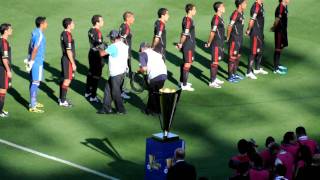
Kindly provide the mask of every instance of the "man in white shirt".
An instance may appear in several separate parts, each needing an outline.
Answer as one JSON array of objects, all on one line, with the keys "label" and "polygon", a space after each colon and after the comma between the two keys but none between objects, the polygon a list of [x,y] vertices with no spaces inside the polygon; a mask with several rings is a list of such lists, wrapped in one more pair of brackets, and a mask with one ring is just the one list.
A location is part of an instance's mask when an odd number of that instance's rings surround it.
[{"label": "man in white shirt", "polygon": [[109,34],[110,39],[112,43],[108,48],[104,50],[100,50],[100,55],[102,56],[109,55],[109,63],[108,61],[109,69],[109,78],[106,84],[104,92],[103,107],[97,112],[100,114],[108,114],[112,113],[111,103],[113,99],[115,106],[117,114],[127,114],[121,97],[121,85],[123,82],[126,70],[127,70],[128,48],[129,48],[126,44],[122,42],[119,32],[113,29]]},{"label": "man in white shirt", "polygon": [[159,96],[158,94],[160,89],[163,88],[165,81],[167,78],[167,68],[163,60],[162,59],[162,55],[151,49],[151,46],[147,43],[143,42],[140,46],[140,52],[139,56],[140,64],[140,72],[145,73],[147,74],[148,78],[148,87],[149,85],[148,91],[149,91],[148,95],[148,99],[147,106],[145,112],[147,115],[152,114],[152,115],[161,113],[160,112],[160,101]]}]

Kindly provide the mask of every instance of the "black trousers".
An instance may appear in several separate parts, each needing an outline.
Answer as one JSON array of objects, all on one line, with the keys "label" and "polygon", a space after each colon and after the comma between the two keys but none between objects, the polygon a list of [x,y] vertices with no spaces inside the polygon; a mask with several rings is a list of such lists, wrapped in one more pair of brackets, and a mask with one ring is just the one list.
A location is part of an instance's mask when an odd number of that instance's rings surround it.
[{"label": "black trousers", "polygon": [[109,78],[105,86],[104,92],[103,105],[104,110],[108,111],[111,110],[111,105],[113,99],[115,106],[117,112],[125,112],[125,110],[122,98],[121,97],[121,85],[123,82],[125,74],[119,74],[121,75],[114,76]]},{"label": "black trousers", "polygon": [[158,113],[160,113],[160,101],[159,90],[164,87],[165,80],[156,81],[152,81],[152,79],[149,84],[148,100],[147,105],[147,110],[151,112]]}]

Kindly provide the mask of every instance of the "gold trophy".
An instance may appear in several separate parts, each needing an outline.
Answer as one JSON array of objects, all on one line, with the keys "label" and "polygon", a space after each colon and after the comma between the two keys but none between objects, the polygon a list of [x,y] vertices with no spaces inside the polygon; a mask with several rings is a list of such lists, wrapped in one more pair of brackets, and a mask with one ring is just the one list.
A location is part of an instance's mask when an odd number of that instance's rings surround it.
[{"label": "gold trophy", "polygon": [[177,105],[178,102],[181,94],[181,89],[175,90],[177,89],[175,89],[164,88],[159,90],[160,102],[161,112],[159,117],[160,121],[161,128],[163,132],[161,133],[154,134],[153,137],[158,140],[163,141],[170,141],[179,139],[179,136],[175,134],[169,132],[170,129],[172,125],[173,120]]}]

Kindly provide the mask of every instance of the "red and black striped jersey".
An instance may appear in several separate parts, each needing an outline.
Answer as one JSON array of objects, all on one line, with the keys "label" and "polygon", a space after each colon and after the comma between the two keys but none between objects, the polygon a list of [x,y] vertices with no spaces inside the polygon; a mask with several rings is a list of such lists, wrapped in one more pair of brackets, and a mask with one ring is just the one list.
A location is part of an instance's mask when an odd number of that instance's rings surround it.
[{"label": "red and black striped jersey", "polygon": [[165,50],[166,46],[166,32],[165,23],[161,21],[158,19],[154,24],[154,37],[156,37],[160,38],[160,43],[158,44],[161,44]]},{"label": "red and black striped jersey", "polygon": [[263,4],[259,4],[258,2],[255,2],[252,6],[250,11],[251,19],[254,20],[254,24],[251,31],[250,35],[253,36],[263,36],[264,26],[264,9]]},{"label": "red and black striped jersey", "polygon": [[281,2],[276,9],[275,13],[275,17],[280,19],[279,23],[278,24],[275,29],[276,32],[287,32],[288,16],[288,10],[287,6],[284,6]]},{"label": "red and black striped jersey", "polygon": [[3,60],[3,59],[7,59],[9,62],[10,65],[11,63],[11,48],[7,40],[3,38],[0,38],[0,49],[1,61],[0,66],[4,67]]},{"label": "red and black striped jersey", "polygon": [[225,30],[224,23],[223,19],[219,16],[218,15],[214,15],[211,22],[211,31],[216,33],[215,34],[212,44],[216,46],[220,46],[220,47],[224,45],[225,37]]},{"label": "red and black striped jersey", "polygon": [[91,28],[88,32],[89,41],[90,45],[90,48],[98,48],[96,47],[100,45],[103,44],[103,39],[102,34],[100,30],[96,28]]},{"label": "red and black striped jersey", "polygon": [[123,42],[129,46],[131,49],[132,43],[132,35],[130,27],[127,23],[122,23],[120,26],[119,30],[121,38],[122,38]]},{"label": "red and black striped jersey", "polygon": [[186,41],[183,43],[187,44],[186,43],[190,44],[190,43],[195,45],[195,27],[193,19],[189,17],[185,16],[182,21],[182,34],[186,36]]},{"label": "red and black striped jersey", "polygon": [[72,34],[68,31],[63,31],[60,36],[60,43],[62,51],[62,55],[65,56],[67,56],[67,50],[71,50],[73,54],[74,59],[75,57],[75,43],[73,37],[72,39]]},{"label": "red and black striped jersey", "polygon": [[234,39],[239,40],[243,38],[244,21],[244,16],[243,12],[239,12],[238,10],[235,10],[230,17],[230,22],[229,26],[232,26],[231,36],[230,39]]}]

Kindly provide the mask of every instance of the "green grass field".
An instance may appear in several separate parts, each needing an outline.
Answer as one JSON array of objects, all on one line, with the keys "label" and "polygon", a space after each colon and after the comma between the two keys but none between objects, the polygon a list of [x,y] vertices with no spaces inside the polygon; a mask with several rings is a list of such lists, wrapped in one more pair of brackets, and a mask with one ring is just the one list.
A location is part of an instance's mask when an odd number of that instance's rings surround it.
[{"label": "green grass field", "polygon": [[[9,40],[13,54],[13,87],[7,97],[5,107],[10,113],[10,118],[0,120],[0,138],[62,159],[67,160],[121,179],[144,179],[145,139],[153,133],[161,131],[158,118],[146,116],[141,112],[147,99],[147,94],[132,95],[132,99],[125,104],[129,114],[123,116],[107,115],[96,115],[96,106],[89,104],[83,96],[87,66],[88,41],[87,32],[91,25],[90,19],[93,14],[102,14],[105,20],[104,35],[112,29],[117,29],[122,21],[121,15],[126,10],[134,11],[137,20],[132,29],[134,35],[133,44],[136,53],[140,41],[151,41],[153,33],[153,25],[158,7],[167,7],[170,12],[170,19],[167,25],[168,53],[167,66],[172,75],[166,86],[173,87],[179,77],[179,66],[182,56],[172,44],[178,41],[181,29],[181,20],[184,15],[184,5],[189,1],[197,5],[197,14],[195,18],[198,43],[196,59],[189,78],[197,91],[183,93],[176,114],[172,130],[186,141],[187,160],[196,166],[198,177],[205,176],[211,179],[226,179],[231,173],[227,166],[228,158],[236,153],[236,142],[241,138],[254,138],[262,148],[266,137],[272,134],[279,142],[284,132],[302,125],[306,127],[311,137],[319,140],[320,94],[319,72],[320,66],[320,39],[318,35],[320,28],[318,21],[317,12],[320,2],[316,0],[292,1],[289,7],[289,48],[283,52],[282,63],[290,68],[287,76],[274,75],[270,69],[273,59],[273,33],[267,31],[274,21],[274,11],[278,1],[265,1],[266,19],[264,68],[270,73],[254,81],[246,79],[237,84],[226,83],[222,89],[210,89],[208,85],[210,54],[202,48],[209,32],[213,1],[197,0],[187,1],[183,0],[89,0],[50,0],[42,1],[26,0],[22,1],[14,0],[7,1],[1,0],[0,13],[0,22],[11,22],[15,32]],[[97,176],[5,145],[0,143],[0,179],[102,179]],[[46,16],[49,24],[46,34],[47,40],[47,52],[45,72],[45,81],[41,86],[39,101],[45,104],[46,114],[30,114],[26,108],[29,100],[28,75],[24,70],[23,60],[26,56],[27,48],[35,17],[41,15]],[[76,42],[77,59],[79,60],[78,72],[67,96],[76,104],[72,109],[59,108],[56,101],[59,93],[57,82],[60,74],[60,59],[61,53],[59,38],[62,28],[61,22],[64,17],[71,17],[75,20],[76,28],[73,34]],[[248,56],[248,38],[245,38],[244,53],[242,58],[241,71],[245,73]],[[229,18],[235,4],[225,0],[226,6],[225,23]],[[225,78],[227,67],[225,62],[221,62],[220,78]],[[105,67],[103,76],[106,80],[108,72]],[[135,53],[134,68],[138,67]],[[254,1],[249,0],[249,9]],[[97,93],[102,97],[102,89]],[[249,19],[247,8],[246,21]],[[101,89],[105,85],[101,81]]]}]

